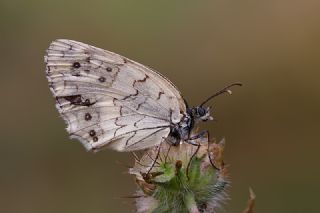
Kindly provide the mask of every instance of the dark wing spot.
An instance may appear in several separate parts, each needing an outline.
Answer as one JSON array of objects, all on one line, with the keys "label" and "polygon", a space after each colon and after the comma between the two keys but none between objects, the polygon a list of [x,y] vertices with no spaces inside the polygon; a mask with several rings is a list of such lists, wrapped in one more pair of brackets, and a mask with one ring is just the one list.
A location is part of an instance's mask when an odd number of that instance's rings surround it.
[{"label": "dark wing spot", "polygon": [[88,121],[92,119],[92,117],[90,113],[86,113],[85,116],[85,120]]},{"label": "dark wing spot", "polygon": [[120,106],[119,112],[121,117],[122,115],[123,117],[123,111],[122,113],[123,107],[124,106]]},{"label": "dark wing spot", "polygon": [[[63,98],[68,101],[72,104],[77,105],[81,104],[82,100],[81,99],[81,95],[74,95],[70,96],[65,96],[60,98]],[[56,97],[59,98],[61,97]]]},{"label": "dark wing spot", "polygon": [[100,77],[98,80],[102,83],[106,81],[106,78],[104,77]]},{"label": "dark wing spot", "polygon": [[98,141],[98,137],[94,136],[96,137],[93,137],[93,141],[96,142]]},{"label": "dark wing spot", "polygon": [[110,71],[111,73],[112,69],[111,67],[107,67],[106,69],[109,73]]},{"label": "dark wing spot", "polygon": [[140,91],[136,90],[135,94],[131,94],[123,98],[122,100],[125,100],[129,98],[137,96],[139,93],[139,92]]},{"label": "dark wing spot", "polygon": [[145,76],[143,79],[139,80],[136,81],[138,82],[145,82],[149,77],[150,76],[146,75]]},{"label": "dark wing spot", "polygon": [[70,75],[74,76],[79,77],[81,76],[80,73],[74,73]]},{"label": "dark wing spot", "polygon": [[89,106],[90,106],[90,100],[88,99],[86,99],[84,103],[84,105]]},{"label": "dark wing spot", "polygon": [[159,100],[161,97],[162,94],[163,96],[164,92],[160,91],[158,94],[157,100]]},{"label": "dark wing spot", "polygon": [[87,106],[87,107],[92,105],[96,103],[94,102],[95,103],[91,103],[89,99],[86,99],[83,103],[82,98],[82,96],[80,95],[72,95],[70,96],[58,96],[57,95],[56,100],[60,105],[60,100],[63,99],[64,99],[70,102],[70,104],[74,105],[83,106]]},{"label": "dark wing spot", "polygon": [[95,130],[90,130],[89,135],[92,137],[96,135],[96,134]]},{"label": "dark wing spot", "polygon": [[74,62],[73,65],[74,68],[80,68],[81,66],[79,62]]},{"label": "dark wing spot", "polygon": [[91,103],[89,99],[84,99],[86,100],[79,105],[90,107],[88,106],[90,106],[95,104],[96,102]]},{"label": "dark wing spot", "polygon": [[134,88],[136,83],[141,83],[146,81],[149,77],[150,76],[146,75],[145,76],[143,79],[139,80],[134,80],[132,87],[133,86]]},{"label": "dark wing spot", "polygon": [[138,111],[142,105],[143,104],[146,102],[141,102],[143,103],[139,103],[136,109]]}]

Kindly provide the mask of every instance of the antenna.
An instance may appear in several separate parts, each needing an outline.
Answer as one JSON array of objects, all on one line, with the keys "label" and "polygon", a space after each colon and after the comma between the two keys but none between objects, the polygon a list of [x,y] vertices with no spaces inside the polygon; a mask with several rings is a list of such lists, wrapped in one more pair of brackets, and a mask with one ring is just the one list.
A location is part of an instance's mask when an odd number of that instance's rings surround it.
[{"label": "antenna", "polygon": [[233,83],[227,86],[221,90],[216,93],[212,95],[208,98],[202,103],[200,104],[200,108],[201,107],[205,104],[210,100],[217,96],[218,96],[224,93],[227,93],[231,95],[232,93],[232,91],[228,89],[234,86],[242,86],[242,83],[238,82],[235,83]]}]

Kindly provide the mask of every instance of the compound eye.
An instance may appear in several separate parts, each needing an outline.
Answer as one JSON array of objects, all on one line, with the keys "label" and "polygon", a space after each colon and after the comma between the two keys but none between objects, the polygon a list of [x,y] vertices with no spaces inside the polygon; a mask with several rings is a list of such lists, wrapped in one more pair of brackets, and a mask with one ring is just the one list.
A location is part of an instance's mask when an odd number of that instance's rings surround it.
[{"label": "compound eye", "polygon": [[205,115],[206,114],[206,110],[204,108],[200,107],[197,109],[197,111],[199,116],[201,117]]}]

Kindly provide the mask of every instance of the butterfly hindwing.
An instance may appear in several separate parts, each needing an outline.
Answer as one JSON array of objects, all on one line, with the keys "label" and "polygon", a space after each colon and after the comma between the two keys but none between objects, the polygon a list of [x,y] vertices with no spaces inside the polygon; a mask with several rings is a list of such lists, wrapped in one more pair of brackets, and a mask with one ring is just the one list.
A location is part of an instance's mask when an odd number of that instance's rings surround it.
[{"label": "butterfly hindwing", "polygon": [[120,151],[130,151],[144,149],[160,143],[168,136],[170,129],[170,124],[179,122],[181,118],[181,112],[185,112],[185,106],[180,94],[173,84],[156,72],[140,64],[116,54],[79,42],[68,40],[56,40],[50,45],[45,58],[47,76],[50,88],[56,99],[56,106],[68,125],[67,130],[72,138],[78,138],[88,150],[97,150],[105,146]]}]

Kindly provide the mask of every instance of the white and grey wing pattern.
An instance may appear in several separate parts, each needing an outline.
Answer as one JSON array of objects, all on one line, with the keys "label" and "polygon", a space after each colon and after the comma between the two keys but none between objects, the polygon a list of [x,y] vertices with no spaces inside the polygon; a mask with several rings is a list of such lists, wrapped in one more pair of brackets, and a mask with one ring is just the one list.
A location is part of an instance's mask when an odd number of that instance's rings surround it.
[{"label": "white and grey wing pattern", "polygon": [[183,113],[187,109],[179,92],[172,83],[151,69],[117,54],[82,43],[70,40],[61,39],[52,42],[48,49],[45,57],[46,67],[46,72],[50,88],[56,100],[56,107],[68,125],[67,130],[72,138],[76,138],[80,140],[87,150],[98,150],[105,147],[120,151],[132,151],[144,149],[161,143],[168,135],[170,131],[170,124],[179,122]]}]

